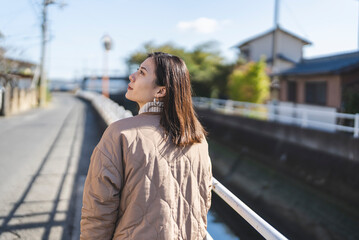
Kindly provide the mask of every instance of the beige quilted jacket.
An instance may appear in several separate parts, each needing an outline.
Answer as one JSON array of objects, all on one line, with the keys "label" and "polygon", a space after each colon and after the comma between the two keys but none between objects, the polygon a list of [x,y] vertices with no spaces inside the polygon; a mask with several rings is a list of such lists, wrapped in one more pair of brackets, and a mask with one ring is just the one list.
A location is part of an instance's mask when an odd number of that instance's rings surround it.
[{"label": "beige quilted jacket", "polygon": [[134,239],[138,240],[157,239],[205,239],[207,224],[207,213],[210,207],[211,195],[211,166],[206,139],[199,144],[195,144],[181,149],[176,147],[169,141],[163,141],[163,134],[159,122],[161,116],[157,113],[146,112],[131,118],[124,119],[111,124],[107,129],[93,152],[84,190],[81,223],[81,239],[94,239],[98,240],[113,239]]}]

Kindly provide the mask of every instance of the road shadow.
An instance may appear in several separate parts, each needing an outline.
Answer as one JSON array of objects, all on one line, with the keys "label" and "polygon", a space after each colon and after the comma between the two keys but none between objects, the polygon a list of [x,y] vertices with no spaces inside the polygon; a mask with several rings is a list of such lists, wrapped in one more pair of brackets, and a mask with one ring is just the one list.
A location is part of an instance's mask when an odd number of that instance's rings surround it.
[{"label": "road shadow", "polygon": [[[48,212],[38,212],[29,214],[21,215],[17,215],[16,213],[20,208],[23,204],[29,204],[29,202],[24,200],[28,197],[31,190],[34,186],[36,181],[43,175],[42,170],[43,172],[44,167],[49,160],[51,155],[56,147],[63,132],[63,130],[67,125],[70,120],[71,116],[74,112],[74,108],[68,113],[59,130],[54,140],[38,168],[35,173],[30,180],[21,196],[18,201],[14,203],[9,213],[5,216],[1,216],[2,222],[0,230],[0,235],[7,232],[12,234],[18,238],[22,237],[15,231],[19,230],[39,228],[45,229],[41,239],[48,239],[49,237],[51,228],[54,227],[63,225],[65,223],[62,221],[55,221],[55,215],[57,212],[56,210],[59,204],[61,195],[66,177],[67,176],[73,154],[73,150],[74,142],[77,136],[72,139],[72,146],[70,150],[70,154],[66,160],[66,165],[65,172],[61,175],[60,185],[56,193],[55,199],[52,201],[53,203],[51,210]],[[48,221],[45,221],[36,223],[32,222],[16,224],[11,224],[10,221],[15,220],[15,223],[19,217],[25,217],[23,216],[32,217],[36,216],[39,215],[45,215],[49,216]]]},{"label": "road shadow", "polygon": [[102,135],[107,126],[107,125],[88,101],[78,98],[82,103],[84,107],[84,132],[83,141],[81,149],[77,168],[77,172],[75,178],[75,184],[73,185],[69,210],[66,221],[67,225],[63,233],[62,238],[63,240],[74,239],[79,239],[79,226],[80,224],[78,216],[81,210],[79,207],[82,207],[82,194],[80,195],[78,189],[83,187],[83,182],[87,174],[90,160],[93,150],[101,138]]},{"label": "road shadow", "polygon": [[[83,100],[79,99],[68,113],[59,129],[55,138],[39,166],[28,182],[23,192],[17,201],[12,203],[12,207],[7,214],[0,216],[0,239],[20,239],[23,237],[18,231],[28,231],[30,235],[25,237],[29,239],[33,238],[46,240],[54,238],[51,234],[53,230],[57,231],[56,238],[67,239],[71,239],[75,226],[79,226],[79,222],[75,222],[74,216],[77,210],[75,203],[81,196],[76,196],[76,190],[81,176],[86,177],[91,154],[106,127],[104,122],[89,103]],[[57,144],[61,145],[60,138],[66,134],[64,130],[69,124],[74,114],[79,114],[76,120],[75,134],[70,140],[70,144],[69,155],[64,158],[65,164],[65,169],[59,176],[59,185],[56,186],[56,193],[53,200],[35,201],[29,201],[30,192],[34,190],[36,183],[47,175],[46,170],[44,174],[45,166],[50,160],[55,151]],[[72,162],[76,155],[75,143],[80,139],[84,139],[82,140],[78,162],[77,170],[74,176],[74,183],[71,187],[71,196],[69,206],[66,210],[62,210],[60,205],[67,200],[60,198],[65,189],[66,179],[71,175],[70,168]],[[36,209],[29,209],[22,213],[25,205],[31,204],[38,206]],[[80,127],[83,127],[83,132],[76,130]],[[59,215],[67,217],[58,218]],[[36,229],[42,229],[36,233]]]}]

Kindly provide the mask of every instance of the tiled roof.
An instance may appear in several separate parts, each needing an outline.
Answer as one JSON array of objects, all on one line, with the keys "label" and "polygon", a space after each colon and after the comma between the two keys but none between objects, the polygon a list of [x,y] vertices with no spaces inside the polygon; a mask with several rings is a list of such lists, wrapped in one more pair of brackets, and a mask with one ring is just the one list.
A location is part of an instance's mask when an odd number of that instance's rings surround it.
[{"label": "tiled roof", "polygon": [[331,73],[336,74],[351,70],[352,69],[359,68],[359,51],[354,52],[336,55],[324,57],[309,59],[305,59],[298,63],[294,67],[276,74],[280,76],[291,75],[303,75],[324,74]]},{"label": "tiled roof", "polygon": [[[289,58],[282,54],[278,54],[276,55],[279,59],[292,63],[297,63],[297,62]],[[267,63],[271,63],[273,60],[273,58],[268,58],[266,61]]]}]

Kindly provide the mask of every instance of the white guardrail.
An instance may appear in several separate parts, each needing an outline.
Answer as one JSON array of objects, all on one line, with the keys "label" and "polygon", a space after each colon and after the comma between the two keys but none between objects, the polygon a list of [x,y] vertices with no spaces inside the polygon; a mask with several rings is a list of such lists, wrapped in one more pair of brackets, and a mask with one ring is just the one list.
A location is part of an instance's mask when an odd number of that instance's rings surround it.
[{"label": "white guardrail", "polygon": [[[288,239],[279,232],[265,221],[246,205],[238,198],[219,182],[213,177],[213,191],[220,197],[240,215],[253,227],[266,239],[271,240],[283,240]],[[91,102],[94,107],[105,121],[108,125],[118,120],[132,116],[132,113],[116,103],[109,99],[97,93],[85,91],[80,90],[76,92],[76,95],[87,100]],[[212,238],[207,231],[207,240],[212,240]]]},{"label": "white guardrail", "polygon": [[[218,99],[199,97],[193,97],[194,106],[204,109],[209,109],[226,114],[237,115],[263,120],[276,121],[287,124],[292,124],[307,128],[312,128],[324,131],[328,131],[332,132],[337,131],[342,131],[352,133],[355,138],[359,138],[359,113],[353,114],[341,113],[337,113],[335,109],[326,107],[312,106],[301,104],[290,105],[290,103],[281,102],[276,104],[272,103],[266,104],[259,104],[229,100]],[[342,124],[346,121],[350,121],[352,126],[346,126]]]}]

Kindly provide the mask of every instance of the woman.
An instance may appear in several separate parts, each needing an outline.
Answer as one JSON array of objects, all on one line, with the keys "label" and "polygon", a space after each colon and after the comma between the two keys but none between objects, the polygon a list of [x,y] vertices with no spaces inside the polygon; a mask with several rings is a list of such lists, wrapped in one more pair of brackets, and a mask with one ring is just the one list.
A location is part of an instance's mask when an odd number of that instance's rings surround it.
[{"label": "woman", "polygon": [[197,119],[192,105],[189,73],[183,59],[165,53],[157,52],[148,55],[147,59],[141,64],[138,70],[129,77],[130,81],[126,95],[128,99],[137,102],[140,108],[138,116],[117,121],[108,127],[93,152],[84,190],[81,223],[81,239],[139,239],[204,239],[206,235],[207,219],[207,213],[210,207],[211,195],[211,165],[208,153],[208,147],[205,137],[205,132]]}]

